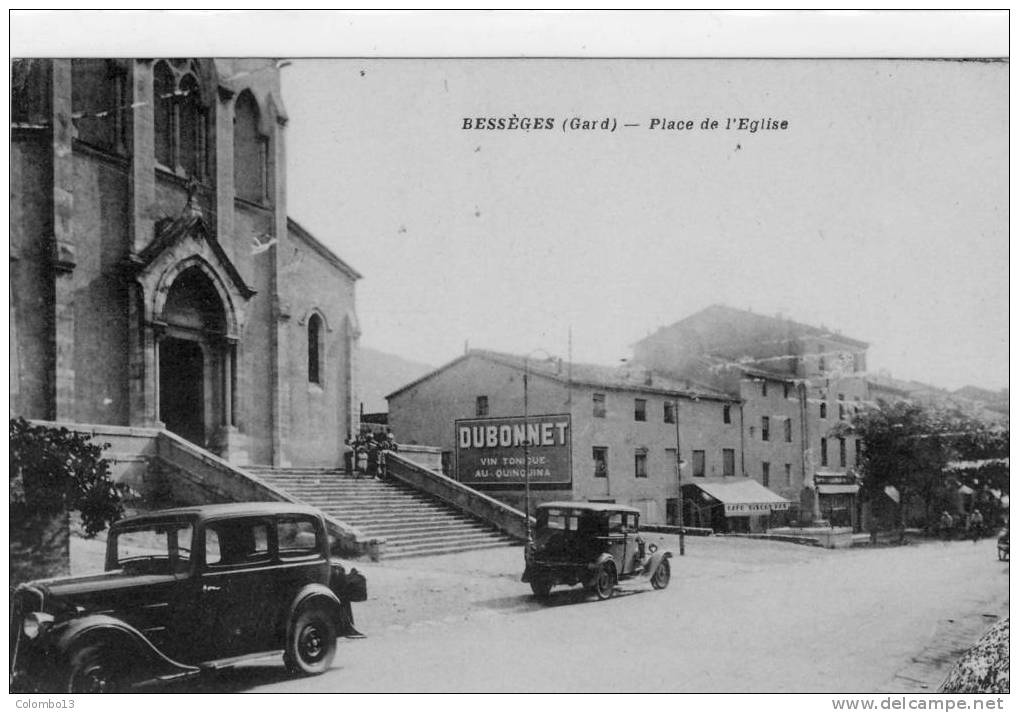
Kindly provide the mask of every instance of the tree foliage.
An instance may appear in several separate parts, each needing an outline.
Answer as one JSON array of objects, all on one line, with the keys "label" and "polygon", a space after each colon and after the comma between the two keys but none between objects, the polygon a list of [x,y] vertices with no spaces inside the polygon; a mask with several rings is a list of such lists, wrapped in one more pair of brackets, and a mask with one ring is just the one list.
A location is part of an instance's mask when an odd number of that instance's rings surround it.
[{"label": "tree foliage", "polygon": [[110,444],[95,445],[89,436],[66,429],[32,425],[23,418],[10,419],[10,505],[12,513],[55,513],[79,510],[86,535],[91,536],[103,530],[123,514],[122,488],[111,480],[108,462],[101,455]]},{"label": "tree foliage", "polygon": [[946,506],[949,499],[949,488],[955,486],[946,479],[946,467],[950,461],[1008,456],[1008,425],[991,425],[955,409],[943,409],[906,401],[889,402],[879,401],[876,407],[861,411],[842,429],[863,440],[861,468],[863,479],[861,488],[864,499],[873,501],[884,496],[887,486],[893,486],[899,493],[900,524],[904,515],[903,506],[916,498],[923,503],[928,517]]}]

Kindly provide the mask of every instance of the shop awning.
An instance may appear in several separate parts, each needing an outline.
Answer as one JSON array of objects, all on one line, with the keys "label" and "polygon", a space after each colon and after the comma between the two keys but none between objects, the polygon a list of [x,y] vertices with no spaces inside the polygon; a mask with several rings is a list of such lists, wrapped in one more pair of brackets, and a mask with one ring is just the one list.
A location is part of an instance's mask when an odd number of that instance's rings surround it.
[{"label": "shop awning", "polygon": [[726,516],[746,516],[756,514],[766,514],[772,511],[785,510],[789,508],[790,502],[753,480],[745,479],[729,482],[708,481],[690,483],[717,500],[724,504]]},{"label": "shop awning", "polygon": [[860,485],[840,484],[818,484],[816,487],[818,493],[822,495],[841,494],[857,494],[859,490]]}]

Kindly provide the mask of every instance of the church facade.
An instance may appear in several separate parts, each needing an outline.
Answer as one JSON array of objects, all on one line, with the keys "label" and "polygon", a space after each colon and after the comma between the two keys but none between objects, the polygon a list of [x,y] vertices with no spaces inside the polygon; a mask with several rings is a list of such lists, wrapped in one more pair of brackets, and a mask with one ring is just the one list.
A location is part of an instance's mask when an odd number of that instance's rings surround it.
[{"label": "church facade", "polygon": [[334,467],[342,462],[342,441],[356,425],[355,356],[359,333],[355,307],[357,272],[287,215],[285,131],[287,118],[281,99],[278,64],[270,59],[32,59],[13,63],[10,217],[10,415],[66,422],[166,428],[237,464]]}]

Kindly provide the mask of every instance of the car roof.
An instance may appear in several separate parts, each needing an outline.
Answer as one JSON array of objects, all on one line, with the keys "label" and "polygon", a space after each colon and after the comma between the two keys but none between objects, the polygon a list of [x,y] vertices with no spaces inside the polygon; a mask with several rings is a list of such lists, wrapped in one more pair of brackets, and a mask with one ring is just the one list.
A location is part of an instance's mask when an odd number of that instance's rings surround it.
[{"label": "car roof", "polygon": [[305,514],[320,517],[321,513],[318,509],[305,505],[283,501],[273,502],[249,502],[197,505],[145,512],[118,521],[114,524],[118,526],[171,519],[204,520],[228,516],[250,516],[284,514]]},{"label": "car roof", "polygon": [[600,503],[577,501],[556,501],[544,503],[538,506],[539,509],[552,508],[573,509],[584,510],[594,512],[623,512],[639,514],[640,511],[636,508],[629,506],[610,503]]}]

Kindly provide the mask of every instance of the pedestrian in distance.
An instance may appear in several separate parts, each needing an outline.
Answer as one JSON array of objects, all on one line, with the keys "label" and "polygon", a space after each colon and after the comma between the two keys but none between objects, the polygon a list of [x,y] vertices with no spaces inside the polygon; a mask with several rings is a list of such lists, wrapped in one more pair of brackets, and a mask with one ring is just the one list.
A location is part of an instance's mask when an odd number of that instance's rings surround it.
[{"label": "pedestrian in distance", "polygon": [[975,544],[982,535],[983,527],[984,523],[982,514],[979,509],[974,509],[970,515],[969,520],[969,530]]},{"label": "pedestrian in distance", "polygon": [[349,475],[353,473],[354,455],[354,448],[351,442],[351,438],[349,436],[344,439],[343,450],[343,455],[344,471]]},{"label": "pedestrian in distance", "polygon": [[939,524],[942,535],[942,539],[946,540],[950,540],[952,535],[952,528],[954,524],[954,520],[948,511],[946,509],[941,515]]}]

